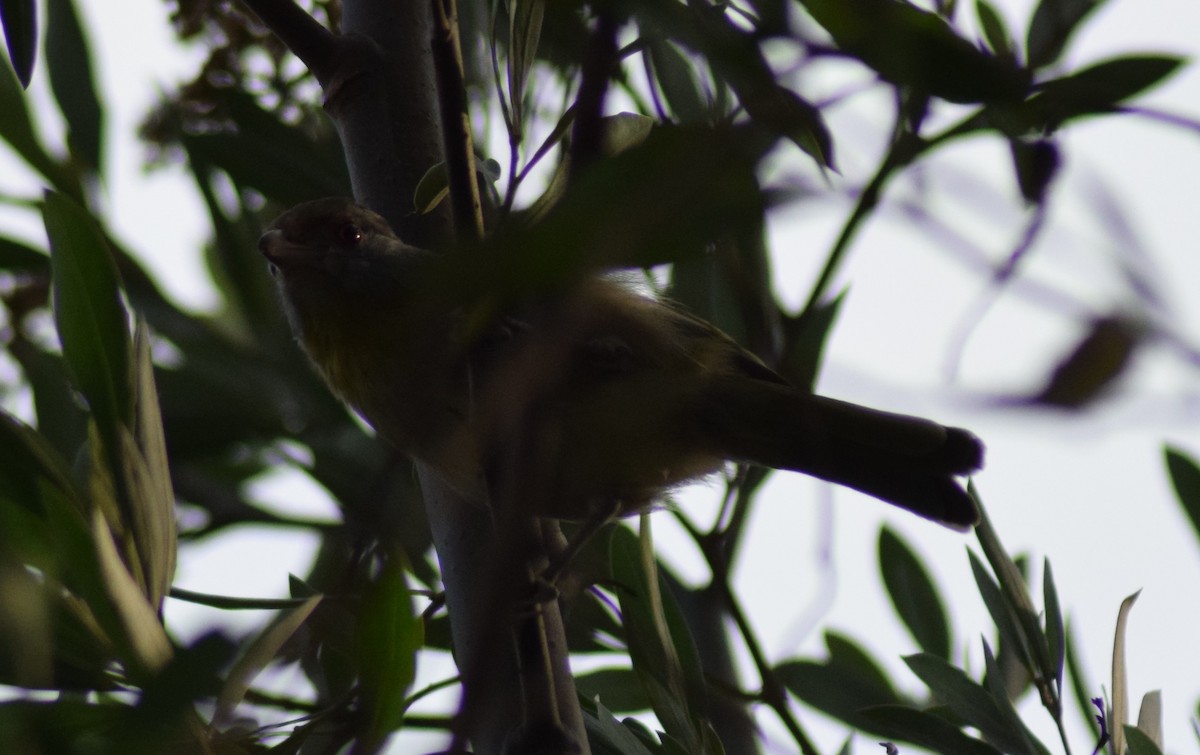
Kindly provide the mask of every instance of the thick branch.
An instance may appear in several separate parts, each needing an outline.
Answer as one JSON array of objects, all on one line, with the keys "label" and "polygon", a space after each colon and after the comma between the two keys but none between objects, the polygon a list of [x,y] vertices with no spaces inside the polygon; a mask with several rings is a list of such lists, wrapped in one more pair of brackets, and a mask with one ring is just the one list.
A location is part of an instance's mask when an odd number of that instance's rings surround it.
[{"label": "thick branch", "polygon": [[262,21],[308,68],[324,87],[333,70],[337,47],[335,36],[291,0],[242,0]]}]

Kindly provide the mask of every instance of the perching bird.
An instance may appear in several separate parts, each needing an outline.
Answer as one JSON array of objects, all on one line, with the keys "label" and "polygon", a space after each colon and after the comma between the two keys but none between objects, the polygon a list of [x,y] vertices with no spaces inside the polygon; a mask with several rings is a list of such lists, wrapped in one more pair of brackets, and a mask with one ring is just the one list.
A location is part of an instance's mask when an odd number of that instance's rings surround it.
[{"label": "perching bird", "polygon": [[519,458],[538,474],[537,514],[564,519],[589,519],[604,511],[632,513],[646,508],[667,489],[718,471],[729,459],[796,471],[852,488],[956,529],[973,525],[979,515],[957,478],[981,468],[984,447],[972,433],[919,418],[884,412],[812,394],[793,386],[715,327],[671,305],[637,293],[608,278],[597,275],[499,320],[479,336],[464,322],[463,305],[444,289],[447,278],[437,256],[400,242],[381,216],[346,199],[332,198],[302,204],[280,215],[262,237],[258,248],[269,261],[296,336],[333,390],[397,448],[436,469],[449,485],[474,500],[487,501],[488,483],[505,463]]}]

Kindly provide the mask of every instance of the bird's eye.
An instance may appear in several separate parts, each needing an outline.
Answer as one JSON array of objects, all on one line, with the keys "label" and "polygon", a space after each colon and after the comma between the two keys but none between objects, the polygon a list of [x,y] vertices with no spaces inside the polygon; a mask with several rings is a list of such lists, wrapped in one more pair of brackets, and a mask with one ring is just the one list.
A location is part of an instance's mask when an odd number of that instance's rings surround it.
[{"label": "bird's eye", "polygon": [[355,245],[359,243],[363,236],[362,231],[358,226],[352,223],[344,223],[339,228],[337,232],[338,241],[346,245]]}]

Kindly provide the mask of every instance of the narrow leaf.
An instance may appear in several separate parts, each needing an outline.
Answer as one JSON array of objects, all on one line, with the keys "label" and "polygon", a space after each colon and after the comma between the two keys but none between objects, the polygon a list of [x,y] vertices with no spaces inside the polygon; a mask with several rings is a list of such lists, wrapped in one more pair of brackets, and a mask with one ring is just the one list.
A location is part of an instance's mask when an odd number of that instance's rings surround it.
[{"label": "narrow leaf", "polygon": [[508,80],[510,103],[514,124],[520,130],[526,120],[523,115],[526,84],[537,54],[545,10],[545,0],[509,0],[508,4],[509,18],[509,32],[510,52],[508,58]]},{"label": "narrow leaf", "polygon": [[1027,62],[1030,68],[1037,69],[1054,62],[1058,60],[1071,36],[1085,17],[1102,4],[1105,0],[1041,0],[1031,18],[1026,40]]},{"label": "narrow leaf", "polygon": [[708,108],[694,74],[693,66],[675,46],[668,41],[660,39],[649,39],[648,44],[649,57],[655,79],[667,104],[680,123],[688,125],[700,125],[709,122]]},{"label": "narrow leaf", "polygon": [[86,210],[61,193],[48,191],[43,208],[44,220],[50,242],[55,317],[64,356],[76,386],[84,396],[107,438],[115,437],[118,424],[128,425],[132,419],[129,358],[131,348],[126,311],[120,298],[117,272],[105,239]]},{"label": "narrow leaf", "polygon": [[1197,538],[1200,539],[1200,466],[1188,455],[1178,448],[1167,446],[1164,451],[1166,465],[1176,496],[1189,519]]},{"label": "narrow leaf", "polygon": [[626,640],[634,670],[640,675],[648,697],[666,732],[696,751],[704,739],[705,726],[701,713],[705,709],[703,675],[695,645],[684,623],[679,609],[662,583],[654,556],[648,523],[643,516],[640,539],[623,527],[615,527],[610,547],[610,560],[613,581],[623,588],[618,592]]},{"label": "narrow leaf", "polygon": [[1001,755],[1001,751],[989,744],[968,735],[942,717],[930,712],[899,705],[886,705],[863,710],[863,715],[871,724],[872,731],[877,731],[890,739],[906,741],[939,753],[953,753],[957,755]]},{"label": "narrow leaf", "polygon": [[1161,690],[1153,690],[1144,695],[1140,706],[1137,727],[1139,734],[1144,734],[1160,751],[1163,747],[1163,715]]},{"label": "narrow leaf", "polygon": [[73,0],[47,0],[47,31],[45,45],[45,53],[51,88],[68,128],[68,142],[72,151],[88,169],[99,174],[102,168],[103,113],[97,93],[90,49]]},{"label": "narrow leaf", "polygon": [[0,140],[7,142],[20,158],[59,189],[65,188],[72,183],[65,178],[64,171],[45,149],[37,135],[27,103],[20,83],[9,66],[0,65]]},{"label": "narrow leaf", "polygon": [[595,705],[595,715],[584,710],[584,722],[590,743],[598,741],[611,752],[621,755],[652,755],[651,751],[627,725],[616,720],[610,711],[598,701]]},{"label": "narrow leaf", "polygon": [[36,56],[37,40],[37,9],[35,0],[0,0],[0,21],[3,25],[9,57],[13,69],[23,89],[29,86]]},{"label": "narrow leaf", "polygon": [[1163,81],[1179,69],[1183,62],[1182,58],[1165,55],[1145,55],[1119,58],[1098,63],[1074,74],[1047,82],[1040,87],[1040,91],[1022,107],[1032,118],[1026,125],[1030,130],[1055,128],[1068,120],[1084,116],[1110,112],[1117,105],[1144,92]]},{"label": "narrow leaf", "polygon": [[955,667],[936,655],[925,653],[905,657],[904,661],[915,674],[927,685],[937,700],[961,717],[965,723],[978,729],[990,741],[1008,753],[1029,753],[1029,748],[1023,738],[1010,730],[1010,723],[989,691],[968,677],[962,670]]},{"label": "narrow leaf", "polygon": [[898,0],[801,0],[816,21],[830,33],[841,50],[857,58],[892,83],[959,103],[1015,100],[1023,96],[1028,84],[1027,75],[1012,62],[986,53],[958,35],[943,18]]},{"label": "narrow leaf", "polygon": [[1134,603],[1140,594],[1140,590],[1123,600],[1119,609],[1113,645],[1112,670],[1112,712],[1110,725],[1113,741],[1113,751],[1117,753],[1125,753],[1125,725],[1129,722],[1128,684],[1126,666],[1125,640],[1128,617]]},{"label": "narrow leaf", "polygon": [[126,645],[130,656],[125,659],[138,674],[155,673],[170,660],[173,652],[166,634],[155,612],[119,554],[111,530],[100,509],[95,507],[92,517],[92,527],[99,564],[106,591],[123,629],[119,642]]},{"label": "narrow leaf", "polygon": [[1124,755],[1163,755],[1163,751],[1156,741],[1139,727],[1127,724],[1122,729],[1127,745]]},{"label": "narrow leaf", "polygon": [[405,699],[416,672],[416,654],[423,642],[422,622],[413,609],[411,597],[405,578],[402,559],[393,557],[388,559],[380,574],[365,590],[356,625],[359,673],[366,730],[362,735],[365,750],[370,751],[383,743],[387,736],[401,726],[406,709]]},{"label": "narrow leaf", "polygon": [[979,23],[989,47],[998,55],[1009,58],[1013,57],[1013,49],[1012,40],[1002,16],[993,4],[987,0],[975,0],[975,10]]},{"label": "narrow leaf", "polygon": [[275,657],[283,645],[308,618],[321,601],[323,596],[315,595],[296,608],[281,612],[246,648],[227,674],[227,680],[218,697],[214,723],[230,722],[235,709],[244,697],[254,679]]},{"label": "narrow leaf", "polygon": [[942,601],[927,570],[913,551],[890,527],[881,528],[878,544],[880,568],[889,597],[896,611],[920,647],[927,652],[944,659],[949,659],[951,643],[949,624]]},{"label": "narrow leaf", "polygon": [[1045,635],[1052,666],[1058,673],[1054,677],[1057,689],[1062,690],[1063,673],[1066,649],[1064,622],[1049,559],[1044,560],[1043,587],[1043,598],[1045,613]]}]

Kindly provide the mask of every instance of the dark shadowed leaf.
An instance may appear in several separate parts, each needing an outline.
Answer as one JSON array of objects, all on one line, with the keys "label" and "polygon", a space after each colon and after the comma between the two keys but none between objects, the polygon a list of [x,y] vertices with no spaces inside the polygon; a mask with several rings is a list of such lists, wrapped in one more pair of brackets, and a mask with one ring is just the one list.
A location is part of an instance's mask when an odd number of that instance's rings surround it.
[{"label": "dark shadowed leaf", "polygon": [[1030,68],[1037,69],[1054,62],[1060,57],[1068,41],[1083,19],[1094,10],[1103,4],[1104,0],[1041,0],[1031,18],[1026,40],[1027,62]]},{"label": "dark shadowed leaf", "polygon": [[20,84],[9,66],[0,65],[0,140],[7,142],[20,158],[59,189],[67,189],[73,185],[56,161],[46,150],[34,129],[29,110]]},{"label": "dark shadowed leaf", "polygon": [[669,108],[681,124],[690,125],[700,125],[709,121],[708,108],[694,74],[693,66],[675,46],[668,41],[660,39],[650,39],[648,52],[655,79]]},{"label": "dark shadowed leaf", "polygon": [[513,119],[519,130],[524,122],[524,101],[528,77],[536,59],[545,13],[545,0],[510,0],[506,4],[508,8],[509,25],[508,86]]},{"label": "dark shadowed leaf", "polygon": [[1050,655],[1051,664],[1057,670],[1057,674],[1054,678],[1060,690],[1062,689],[1063,673],[1066,651],[1065,626],[1051,567],[1048,557],[1044,561],[1043,586],[1043,597],[1045,617],[1045,636]]},{"label": "dark shadowed leaf", "polygon": [[15,73],[23,88],[29,86],[36,57],[37,39],[37,0],[0,0],[0,22],[3,26],[10,62]]},{"label": "dark shadowed leaf", "polygon": [[1177,498],[1189,519],[1198,538],[1200,538],[1200,468],[1191,457],[1178,448],[1167,446],[1164,451],[1166,466]]},{"label": "dark shadowed leaf", "polygon": [[215,167],[222,169],[240,186],[253,188],[287,206],[322,196],[351,196],[351,190],[341,154],[333,154],[326,144],[317,144],[300,129],[286,124],[257,105],[251,96],[237,90],[229,90],[224,103],[236,127],[236,133],[187,134],[182,141],[196,169]]},{"label": "dark shadowed leaf", "polygon": [[1006,732],[1005,739],[1009,744],[1005,752],[1011,752],[1015,755],[1051,755],[1046,747],[1028,731],[1015,709],[1013,701],[1015,696],[1011,695],[1006,683],[1004,670],[1000,667],[990,645],[984,639],[983,646],[985,665],[985,683],[997,708],[1004,720]]},{"label": "dark shadowed leaf", "polygon": [[1033,668],[1031,652],[1018,628],[1011,610],[1005,601],[1002,592],[983,564],[973,552],[969,552],[969,559],[979,593],[996,627],[1002,644],[1018,653],[1024,666],[1028,668]]},{"label": "dark shadowed leaf", "polygon": [[1119,104],[1162,82],[1183,64],[1182,58],[1164,55],[1145,55],[1124,57],[1099,63],[1074,74],[1044,83],[1033,97],[998,117],[997,122],[1009,133],[1017,135],[1053,131],[1069,120],[1110,112]]},{"label": "dark shadowed leaf", "polygon": [[652,750],[648,748],[630,726],[631,718],[625,722],[618,722],[601,701],[594,704],[594,711],[588,710],[589,704],[584,702],[584,723],[594,755],[652,755]]},{"label": "dark shadowed leaf", "polygon": [[625,527],[615,527],[610,544],[610,559],[613,583],[617,585],[626,640],[634,670],[638,673],[654,710],[666,732],[695,752],[705,751],[704,744],[711,734],[702,712],[706,709],[703,674],[696,648],[678,607],[660,577],[649,540],[648,525],[643,517],[641,538]]},{"label": "dark shadowed leaf", "polygon": [[88,43],[73,0],[47,0],[47,28],[45,46],[46,63],[52,90],[68,128],[68,142],[72,151],[89,170],[99,174],[102,168],[103,113],[97,93]]},{"label": "dark shadowed leaf", "polygon": [[896,704],[902,702],[876,663],[863,651],[847,639],[831,634],[826,637],[831,657],[825,662],[802,660],[787,661],[776,668],[778,677],[788,690],[800,700],[855,727],[877,732],[875,728],[861,714],[862,710],[876,706]]},{"label": "dark shadowed leaf", "polygon": [[1047,139],[1028,139],[1010,138],[1009,142],[1019,189],[1023,198],[1030,204],[1039,204],[1044,201],[1049,186],[1058,173],[1061,161],[1058,146],[1054,141]]},{"label": "dark shadowed leaf", "polygon": [[[471,298],[480,292],[519,299],[537,291],[562,287],[598,269],[621,267],[648,267],[702,253],[714,239],[756,228],[761,224],[764,206],[754,169],[760,155],[754,153],[735,130],[664,127],[653,132],[642,143],[589,167],[536,223],[497,234],[483,253],[472,253],[469,267],[450,259],[446,267],[447,291],[457,288]],[[463,277],[464,268],[470,271],[471,279]]]},{"label": "dark shadowed leaf", "polygon": [[986,53],[958,35],[944,19],[899,0],[801,0],[804,6],[818,23],[829,32],[840,49],[860,60],[890,82],[954,102],[988,102],[1020,99],[1028,87],[1028,75],[1011,61]]},{"label": "dark shadowed leaf", "polygon": [[44,272],[48,270],[49,260],[45,253],[29,246],[24,242],[5,237],[0,237],[0,268],[13,271],[28,272]]},{"label": "dark shadowed leaf", "polygon": [[1028,666],[1030,673],[1039,678],[1050,679],[1055,677],[1057,670],[1051,660],[1050,652],[1037,610],[1033,603],[1025,576],[1001,542],[973,485],[969,485],[968,490],[977,503],[980,513],[980,522],[976,525],[975,533],[994,574],[1002,593],[1004,606],[1019,636],[1022,652],[1027,652],[1029,660],[1033,665]]},{"label": "dark shadowed leaf", "polygon": [[942,717],[930,712],[897,705],[888,705],[868,709],[862,714],[871,724],[871,729],[890,739],[906,741],[944,755],[1001,755],[1001,751],[991,745],[968,735]]},{"label": "dark shadowed leaf", "polygon": [[130,338],[127,314],[120,298],[117,272],[105,239],[86,210],[64,195],[50,190],[43,206],[44,221],[50,241],[55,317],[64,357],[76,385],[85,398],[107,438],[115,437],[118,423],[128,426],[132,419],[132,398],[130,390]]},{"label": "dark shadowed leaf", "polygon": [[631,713],[650,709],[650,704],[638,675],[628,668],[606,668],[583,673],[574,678],[578,693],[585,698],[598,701],[610,710],[620,713]]},{"label": "dark shadowed leaf", "polygon": [[990,49],[1000,57],[1013,58],[1013,49],[1012,38],[1004,21],[1003,17],[995,6],[987,0],[976,0],[975,5],[976,14],[985,39]]},{"label": "dark shadowed leaf", "polygon": [[362,737],[367,751],[383,742],[390,733],[401,727],[406,710],[405,699],[414,677],[416,668],[416,654],[423,642],[422,623],[414,611],[404,572],[402,558],[388,558],[378,576],[365,588],[356,626],[359,673],[365,719]]},{"label": "dark shadowed leaf", "polygon": [[881,573],[893,606],[920,647],[927,652],[943,659],[949,659],[951,643],[949,624],[941,598],[928,572],[915,553],[893,530],[885,526],[881,529],[878,546]]},{"label": "dark shadowed leaf", "polygon": [[1010,721],[988,690],[968,677],[962,670],[951,665],[943,659],[927,653],[905,657],[905,663],[927,685],[938,701],[959,716],[965,723],[978,729],[986,739],[1007,753],[1021,755],[1032,752],[1021,731],[1012,731]]},{"label": "dark shadowed leaf", "polygon": [[781,372],[796,385],[813,389],[822,363],[824,349],[846,295],[844,291],[831,300],[812,308],[805,317],[792,318],[785,323],[786,341],[781,362]]}]

